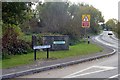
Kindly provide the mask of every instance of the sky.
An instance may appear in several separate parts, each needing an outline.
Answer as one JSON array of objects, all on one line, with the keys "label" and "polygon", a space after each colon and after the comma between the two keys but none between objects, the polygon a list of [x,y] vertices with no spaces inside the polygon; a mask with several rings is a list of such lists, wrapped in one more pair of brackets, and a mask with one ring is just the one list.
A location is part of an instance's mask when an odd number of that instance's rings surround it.
[{"label": "sky", "polygon": [[101,10],[103,17],[104,15],[105,22],[110,19],[114,18],[118,20],[118,3],[120,0],[68,0],[71,2],[75,3],[79,3],[83,2],[93,6],[98,9],[99,9],[100,12]]}]

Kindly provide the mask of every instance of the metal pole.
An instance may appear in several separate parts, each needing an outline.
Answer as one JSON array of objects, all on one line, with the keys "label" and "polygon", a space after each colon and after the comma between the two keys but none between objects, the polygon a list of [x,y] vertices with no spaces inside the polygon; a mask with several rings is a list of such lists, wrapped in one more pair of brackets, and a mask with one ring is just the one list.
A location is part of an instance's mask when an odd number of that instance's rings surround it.
[{"label": "metal pole", "polygon": [[34,60],[36,60],[36,49],[34,49]]},{"label": "metal pole", "polygon": [[49,57],[49,48],[47,48],[47,60]]},{"label": "metal pole", "polygon": [[86,27],[85,29],[85,43],[86,41]]}]

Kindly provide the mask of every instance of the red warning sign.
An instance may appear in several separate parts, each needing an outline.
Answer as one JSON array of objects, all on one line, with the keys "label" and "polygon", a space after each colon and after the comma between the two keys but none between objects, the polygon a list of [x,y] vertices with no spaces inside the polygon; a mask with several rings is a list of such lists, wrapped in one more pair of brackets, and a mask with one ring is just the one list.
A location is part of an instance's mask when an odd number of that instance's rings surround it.
[{"label": "red warning sign", "polygon": [[82,15],[82,27],[85,28],[89,28],[90,26],[90,15]]}]

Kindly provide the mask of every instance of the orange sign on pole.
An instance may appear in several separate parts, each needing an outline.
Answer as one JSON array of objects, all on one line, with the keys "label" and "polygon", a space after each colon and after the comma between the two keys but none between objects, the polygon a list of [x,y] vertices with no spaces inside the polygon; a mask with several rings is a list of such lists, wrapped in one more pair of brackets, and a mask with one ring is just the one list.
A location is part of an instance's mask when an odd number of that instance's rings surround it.
[{"label": "orange sign on pole", "polygon": [[82,27],[85,28],[89,28],[90,26],[90,15],[86,14],[87,15],[82,15]]}]

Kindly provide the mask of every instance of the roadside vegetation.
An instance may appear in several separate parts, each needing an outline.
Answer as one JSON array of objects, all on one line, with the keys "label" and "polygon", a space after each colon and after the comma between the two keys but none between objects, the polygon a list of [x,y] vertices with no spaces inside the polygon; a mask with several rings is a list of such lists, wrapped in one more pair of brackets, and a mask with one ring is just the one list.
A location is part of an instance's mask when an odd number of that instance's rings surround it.
[{"label": "roadside vegetation", "polygon": [[[99,22],[104,23],[104,17],[103,17],[101,12],[97,9],[91,5],[85,4],[83,3],[75,4],[68,2],[49,2],[44,3],[40,2],[37,4],[35,9],[32,9],[32,6],[36,4],[35,3],[29,2],[14,2],[8,3],[10,2],[3,2],[2,5],[2,20],[0,23],[2,26],[2,35],[0,38],[1,41],[2,39],[2,56],[3,68],[4,68],[21,65],[26,64],[33,63],[33,51],[31,47],[32,46],[31,39],[33,34],[37,35],[38,41],[36,42],[40,45],[42,45],[42,36],[47,35],[67,35],[69,36],[69,40],[72,45],[70,46],[70,50],[66,51],[58,51],[50,52],[50,57],[58,59],[59,58],[64,58],[73,56],[84,55],[101,51],[101,48],[95,45],[91,44],[87,45],[87,44],[82,42],[82,41],[85,36],[85,30],[82,26],[82,15],[85,14],[89,14],[91,17],[90,22],[90,26],[91,27],[86,30],[88,35],[95,35],[99,33],[103,29],[102,24],[100,27]],[[46,52],[37,52],[38,58],[39,59],[44,59],[46,56]],[[119,33],[117,27],[115,27],[114,31]],[[108,28],[111,22],[107,22],[106,25],[108,25]],[[120,24],[116,24],[114,25],[118,25]]]},{"label": "roadside vegetation", "polygon": [[105,28],[108,30],[112,30],[119,39],[120,39],[120,22],[118,20],[114,19],[109,19],[105,24]]},{"label": "roadside vegetation", "polygon": [[[84,28],[80,27],[82,26],[82,20],[81,18],[83,14],[90,14],[91,16],[91,24],[90,28],[87,29],[87,33],[90,34],[95,34],[99,33],[99,27],[98,22],[104,22],[103,16],[99,10],[90,5],[82,3],[80,4],[72,4],[69,2],[57,2],[41,3],[40,1],[39,5],[38,3],[36,9],[32,9],[32,5],[34,5],[34,3],[28,2],[18,2],[20,3],[14,2],[10,3],[8,2],[4,2],[2,5],[2,28],[2,51],[2,58],[4,59],[8,57],[6,56],[10,56],[26,54],[31,52],[31,37],[33,34],[41,36],[40,35],[43,34],[50,34],[57,35],[55,34],[64,35],[68,35],[70,39],[71,43],[75,44],[79,40],[84,38]],[[40,44],[42,45],[41,37],[40,36],[39,43]]]},{"label": "roadside vegetation", "polygon": [[[70,49],[69,50],[59,51],[51,51],[49,52],[49,56],[50,60],[49,58],[48,61],[53,60],[65,58],[79,56],[90,54],[93,54],[97,52],[101,52],[103,49],[101,47],[97,46],[94,44],[89,44],[89,45],[86,43],[79,43],[73,46],[70,46]],[[33,53],[32,51],[31,53],[27,54],[20,55],[10,56],[9,59],[4,59],[2,62],[2,68],[6,68],[15,67],[21,65],[30,64],[34,63],[34,61],[33,56],[34,58]],[[46,52],[44,51],[39,51],[38,49],[37,54],[37,61],[41,61],[41,62],[45,60],[47,60],[46,57]]]}]

